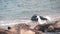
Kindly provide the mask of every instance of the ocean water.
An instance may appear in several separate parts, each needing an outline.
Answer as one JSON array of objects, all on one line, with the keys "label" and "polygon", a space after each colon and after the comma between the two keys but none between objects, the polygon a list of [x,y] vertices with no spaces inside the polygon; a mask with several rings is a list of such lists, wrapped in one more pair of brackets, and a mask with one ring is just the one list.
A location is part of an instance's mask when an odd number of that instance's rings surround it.
[{"label": "ocean water", "polygon": [[54,16],[58,15],[59,17],[60,11],[60,0],[0,0],[0,20],[17,20],[26,19],[30,19],[32,15],[36,14],[43,15],[54,15]]}]

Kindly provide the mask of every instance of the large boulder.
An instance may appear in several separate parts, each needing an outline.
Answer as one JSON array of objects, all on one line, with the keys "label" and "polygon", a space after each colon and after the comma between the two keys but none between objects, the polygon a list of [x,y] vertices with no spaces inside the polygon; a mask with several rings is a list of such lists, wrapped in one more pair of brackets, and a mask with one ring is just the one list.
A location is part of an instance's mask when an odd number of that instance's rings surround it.
[{"label": "large boulder", "polygon": [[13,27],[8,27],[8,30],[14,34],[41,34],[41,32],[39,32],[33,29],[31,29],[29,25],[25,24],[18,24]]}]

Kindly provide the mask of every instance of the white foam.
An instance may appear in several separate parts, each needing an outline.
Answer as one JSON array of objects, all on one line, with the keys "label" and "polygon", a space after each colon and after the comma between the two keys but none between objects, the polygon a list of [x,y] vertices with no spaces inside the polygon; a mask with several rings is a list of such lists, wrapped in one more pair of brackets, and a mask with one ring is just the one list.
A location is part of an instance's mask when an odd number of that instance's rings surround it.
[{"label": "white foam", "polygon": [[0,21],[0,26],[9,26],[21,23],[29,23],[31,21],[29,20],[7,20],[3,21]]}]

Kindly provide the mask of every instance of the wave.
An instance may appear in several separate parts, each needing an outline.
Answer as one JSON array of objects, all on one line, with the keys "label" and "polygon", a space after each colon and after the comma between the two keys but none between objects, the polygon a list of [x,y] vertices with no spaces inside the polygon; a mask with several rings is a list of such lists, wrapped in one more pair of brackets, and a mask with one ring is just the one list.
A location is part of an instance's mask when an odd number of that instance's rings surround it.
[{"label": "wave", "polygon": [[0,21],[0,26],[11,26],[17,24],[23,23],[27,23],[31,21],[32,20],[6,20],[4,21]]}]

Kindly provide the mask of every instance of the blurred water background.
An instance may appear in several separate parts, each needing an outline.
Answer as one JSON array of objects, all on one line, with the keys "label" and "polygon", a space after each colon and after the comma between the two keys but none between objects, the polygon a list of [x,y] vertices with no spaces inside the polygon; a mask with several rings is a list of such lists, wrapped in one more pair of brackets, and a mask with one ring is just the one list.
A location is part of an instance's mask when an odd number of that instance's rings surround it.
[{"label": "blurred water background", "polygon": [[26,19],[24,20],[28,19],[27,20],[31,18],[31,16],[35,14],[46,15],[50,15],[59,16],[60,14],[60,0],[0,0],[0,20],[17,20]]}]

